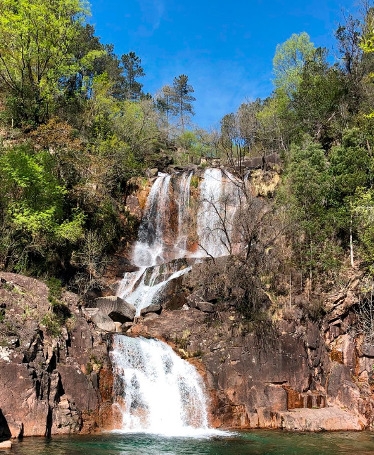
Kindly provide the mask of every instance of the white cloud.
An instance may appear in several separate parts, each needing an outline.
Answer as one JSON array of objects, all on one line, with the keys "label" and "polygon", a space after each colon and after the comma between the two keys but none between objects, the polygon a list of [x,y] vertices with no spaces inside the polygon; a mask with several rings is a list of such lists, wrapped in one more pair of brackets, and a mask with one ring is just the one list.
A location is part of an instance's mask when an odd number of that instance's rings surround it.
[{"label": "white cloud", "polygon": [[142,15],[142,26],[137,30],[144,36],[150,36],[153,32],[159,28],[165,11],[165,7],[164,0],[139,0],[140,7]]}]

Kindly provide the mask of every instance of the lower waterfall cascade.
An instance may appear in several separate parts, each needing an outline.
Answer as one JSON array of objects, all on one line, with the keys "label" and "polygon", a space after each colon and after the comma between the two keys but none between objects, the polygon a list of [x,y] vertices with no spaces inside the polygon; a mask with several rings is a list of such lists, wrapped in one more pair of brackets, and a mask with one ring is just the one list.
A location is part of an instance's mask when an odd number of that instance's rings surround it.
[{"label": "lower waterfall cascade", "polygon": [[113,348],[111,352],[111,357],[115,379],[114,388],[117,399],[117,406],[122,419],[120,431],[130,433],[150,433],[168,436],[199,436],[222,433],[208,428],[207,406],[203,382],[200,376],[192,365],[178,356],[166,343],[153,339],[133,338],[118,334],[114,336]]}]

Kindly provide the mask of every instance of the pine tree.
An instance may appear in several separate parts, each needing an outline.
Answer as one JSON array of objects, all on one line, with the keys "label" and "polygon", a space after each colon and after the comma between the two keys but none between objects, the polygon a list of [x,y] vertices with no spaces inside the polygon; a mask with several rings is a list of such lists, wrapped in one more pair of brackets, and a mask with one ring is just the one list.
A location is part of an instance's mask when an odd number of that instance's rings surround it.
[{"label": "pine tree", "polygon": [[194,92],[193,88],[188,82],[188,76],[183,74],[179,76],[174,78],[172,89],[172,93],[170,99],[171,105],[175,108],[173,109],[179,117],[182,132],[184,132],[186,124],[188,120],[188,115],[194,115],[193,107],[191,103],[195,101],[195,97],[190,94]]},{"label": "pine tree", "polygon": [[122,63],[125,82],[125,98],[129,100],[134,101],[139,100],[142,94],[142,90],[143,84],[139,83],[136,78],[145,76],[144,70],[141,65],[141,60],[134,52],[130,52],[121,56],[121,61]]}]

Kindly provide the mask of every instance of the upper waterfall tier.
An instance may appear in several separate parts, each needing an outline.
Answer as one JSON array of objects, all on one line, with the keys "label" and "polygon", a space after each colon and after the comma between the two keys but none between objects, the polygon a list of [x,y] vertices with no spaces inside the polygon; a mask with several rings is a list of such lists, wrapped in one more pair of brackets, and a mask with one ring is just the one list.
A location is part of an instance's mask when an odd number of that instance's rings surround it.
[{"label": "upper waterfall tier", "polygon": [[221,169],[213,168],[205,171],[200,188],[199,208],[197,214],[197,230],[199,247],[198,256],[204,256],[208,255],[214,257],[226,256],[233,253],[234,243],[234,226],[235,216],[240,205],[240,199],[243,195],[242,191],[242,187],[237,179],[231,174],[227,172],[222,172]]},{"label": "upper waterfall tier", "polygon": [[194,194],[194,200],[191,204],[191,180],[193,176],[192,170],[176,175],[160,174],[156,179],[148,196],[138,235],[138,239],[134,247],[132,261],[137,267],[148,267],[167,262],[174,259],[185,257],[200,257],[209,256],[216,257],[232,254],[234,242],[234,220],[242,195],[242,187],[234,176],[217,168],[207,168],[201,178],[196,177],[194,184],[198,183],[198,187]]},{"label": "upper waterfall tier", "polygon": [[[184,258],[218,257],[234,253],[238,240],[235,236],[234,222],[243,195],[241,183],[232,175],[217,168],[205,169],[202,176],[193,175],[192,170],[176,175],[160,174],[155,180],[148,196],[136,243],[133,248],[132,263],[138,267],[138,271],[126,273],[118,288],[117,295],[134,305],[139,316],[142,309],[158,302],[167,285],[170,281],[179,277],[190,270],[188,265],[172,261]],[[170,267],[159,267],[170,263]]]},{"label": "upper waterfall tier", "polygon": [[164,238],[169,226],[170,214],[172,210],[169,189],[171,176],[166,174],[161,174],[154,183],[148,197],[144,213],[138,234],[138,240],[134,246],[133,257],[134,264],[140,267],[147,267],[155,265],[163,261],[164,247]]}]

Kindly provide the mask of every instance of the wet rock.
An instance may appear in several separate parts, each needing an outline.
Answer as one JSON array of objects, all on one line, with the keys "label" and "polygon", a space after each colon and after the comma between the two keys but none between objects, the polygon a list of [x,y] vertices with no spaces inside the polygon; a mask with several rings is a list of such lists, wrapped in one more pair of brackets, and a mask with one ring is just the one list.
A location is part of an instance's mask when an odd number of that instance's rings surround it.
[{"label": "wet rock", "polygon": [[177,310],[181,309],[186,302],[186,294],[181,286],[182,280],[183,282],[183,277],[178,277],[168,282],[164,288],[163,288],[161,296],[159,297],[159,301],[163,309],[170,310]]},{"label": "wet rock", "polygon": [[141,310],[141,315],[143,316],[149,313],[161,313],[162,307],[159,303],[154,303],[146,307]]},{"label": "wet rock", "polygon": [[127,322],[123,324],[122,323],[121,330],[122,332],[126,332],[135,324],[131,322]]}]

